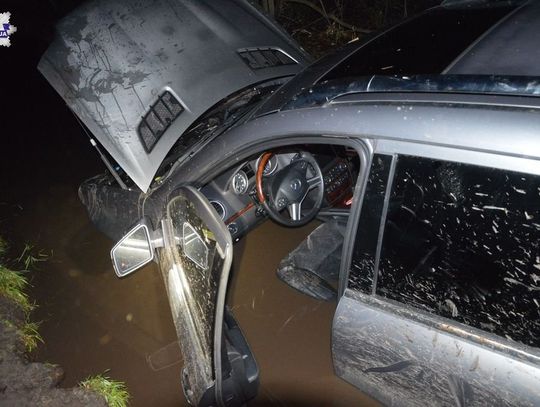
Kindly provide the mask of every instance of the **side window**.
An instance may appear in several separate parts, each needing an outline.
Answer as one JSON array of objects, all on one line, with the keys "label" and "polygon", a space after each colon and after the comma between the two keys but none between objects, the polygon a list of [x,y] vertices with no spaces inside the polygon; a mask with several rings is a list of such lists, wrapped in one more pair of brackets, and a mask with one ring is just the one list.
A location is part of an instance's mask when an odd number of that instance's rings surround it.
[{"label": "side window", "polygon": [[375,259],[381,216],[383,209],[385,193],[393,156],[385,155],[375,154],[373,158],[364,196],[358,227],[356,234],[355,243],[349,275],[348,287],[366,293],[372,293],[373,275],[375,263]]},{"label": "side window", "polygon": [[540,176],[400,155],[397,160],[385,225],[376,288],[377,294],[535,347],[540,347]]}]

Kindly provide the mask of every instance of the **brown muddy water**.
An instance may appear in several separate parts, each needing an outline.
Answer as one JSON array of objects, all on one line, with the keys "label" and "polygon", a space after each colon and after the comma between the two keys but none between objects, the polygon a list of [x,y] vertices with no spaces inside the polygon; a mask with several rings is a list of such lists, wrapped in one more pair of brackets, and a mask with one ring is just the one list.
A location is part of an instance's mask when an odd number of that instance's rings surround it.
[{"label": "brown muddy water", "polygon": [[[63,386],[72,386],[87,375],[105,372],[112,377],[126,382],[133,397],[131,406],[185,406],[179,380],[182,364],[161,276],[153,264],[122,280],[114,275],[108,253],[113,243],[94,229],[76,195],[76,185],[57,184],[39,191],[38,195],[17,204],[7,202],[17,214],[8,223],[17,241],[28,241],[53,254],[48,261],[40,264],[32,279],[32,295],[39,306],[33,318],[43,321],[40,330],[45,341],[36,354],[37,360],[58,363],[66,370]],[[298,229],[287,229],[267,221],[235,246],[233,272],[228,302],[245,334],[259,364],[261,372],[261,385],[258,398],[249,405],[363,406],[376,404],[333,374],[331,355],[331,323],[336,304],[317,301],[299,293],[277,279],[275,270],[280,260],[306,236],[314,225]]]}]

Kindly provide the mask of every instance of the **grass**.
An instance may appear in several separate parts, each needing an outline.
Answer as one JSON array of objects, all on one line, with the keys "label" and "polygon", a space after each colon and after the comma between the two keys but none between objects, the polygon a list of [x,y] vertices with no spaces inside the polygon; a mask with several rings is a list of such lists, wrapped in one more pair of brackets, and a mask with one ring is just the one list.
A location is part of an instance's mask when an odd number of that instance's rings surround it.
[{"label": "grass", "polygon": [[44,343],[43,339],[38,331],[39,323],[33,322],[26,320],[24,324],[20,328],[12,322],[8,320],[1,321],[7,326],[12,329],[16,331],[26,351],[26,352],[30,353],[37,348],[39,342]]},{"label": "grass", "polygon": [[[39,343],[44,341],[38,331],[39,323],[30,321],[30,314],[35,308],[35,304],[31,302],[25,290],[28,286],[28,281],[22,272],[17,272],[10,269],[3,264],[4,260],[3,258],[7,250],[8,246],[5,240],[0,237],[0,294],[20,307],[24,314],[24,323],[16,325],[8,321],[3,321],[17,331],[20,339],[26,351],[29,353],[36,349]],[[21,255],[16,261],[23,263],[27,269],[31,268],[37,262],[46,260],[47,256],[40,252],[36,255],[33,254],[33,246],[27,244]]]},{"label": "grass", "polygon": [[21,254],[16,261],[24,265],[25,270],[38,269],[37,265],[38,263],[46,261],[50,256],[41,250],[37,251],[33,245],[26,243]]},{"label": "grass", "polygon": [[28,284],[27,280],[21,273],[13,271],[0,264],[0,295],[4,296],[8,299],[19,305],[26,315],[30,313],[35,308],[34,304],[30,302],[28,295],[24,291]]},{"label": "grass", "polygon": [[114,380],[104,375],[97,375],[93,376],[90,376],[79,384],[82,388],[96,392],[104,397],[109,407],[125,407],[128,405],[129,395],[126,385],[122,382]]},{"label": "grass", "polygon": [[44,343],[43,339],[39,333],[38,330],[40,324],[36,322],[31,322],[27,320],[18,331],[21,340],[27,352],[30,353],[37,348],[39,342]]}]

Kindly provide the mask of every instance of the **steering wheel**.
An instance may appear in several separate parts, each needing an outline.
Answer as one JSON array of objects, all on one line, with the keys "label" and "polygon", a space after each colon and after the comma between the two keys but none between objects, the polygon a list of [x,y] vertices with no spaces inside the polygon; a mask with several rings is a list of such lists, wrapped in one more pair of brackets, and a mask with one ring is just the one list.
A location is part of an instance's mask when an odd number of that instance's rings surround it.
[{"label": "steering wheel", "polygon": [[[307,152],[300,152],[297,157],[287,166],[279,171],[270,178],[264,178],[267,185],[263,185],[263,173],[266,165],[273,153],[265,152],[259,161],[256,174],[256,186],[258,199],[265,209],[271,219],[284,226],[295,227],[304,225],[314,219],[321,207],[324,195],[324,185],[322,172],[319,165],[313,156]],[[302,205],[309,192],[314,189],[317,191],[312,208],[303,214]],[[308,168],[315,173],[311,178],[308,174]],[[289,218],[283,213],[286,208],[289,212]]]}]

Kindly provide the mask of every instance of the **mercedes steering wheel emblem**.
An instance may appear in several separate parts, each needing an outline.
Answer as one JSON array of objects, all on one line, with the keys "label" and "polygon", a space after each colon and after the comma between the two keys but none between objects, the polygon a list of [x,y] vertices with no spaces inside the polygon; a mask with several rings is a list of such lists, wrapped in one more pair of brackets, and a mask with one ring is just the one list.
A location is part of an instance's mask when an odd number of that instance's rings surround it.
[{"label": "mercedes steering wheel emblem", "polygon": [[300,190],[300,189],[302,185],[302,181],[301,183],[300,179],[297,178],[292,180],[290,186],[292,190],[296,191]]}]

